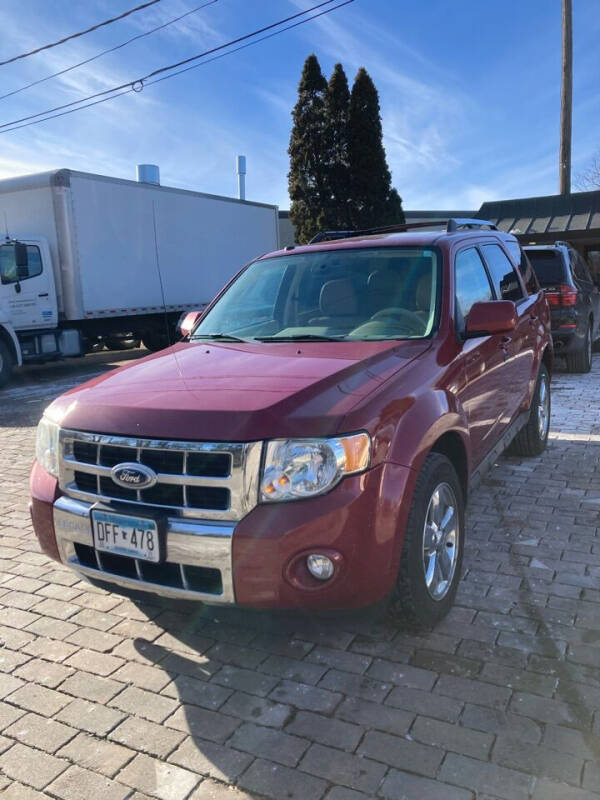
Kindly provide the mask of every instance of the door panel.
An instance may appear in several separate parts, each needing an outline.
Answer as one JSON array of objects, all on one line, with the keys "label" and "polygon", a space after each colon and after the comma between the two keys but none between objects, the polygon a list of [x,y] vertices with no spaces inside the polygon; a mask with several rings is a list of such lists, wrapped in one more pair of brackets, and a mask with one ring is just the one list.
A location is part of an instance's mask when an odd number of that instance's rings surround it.
[{"label": "door panel", "polygon": [[[475,465],[479,463],[494,446],[511,420],[514,410],[515,398],[510,396],[509,375],[514,363],[513,358],[518,345],[512,343],[512,333],[509,338],[499,334],[465,340],[462,345],[461,359],[463,363],[464,385],[458,389],[457,395],[466,413]],[[464,322],[473,304],[479,301],[489,301],[494,299],[492,285],[479,251],[476,247],[470,247],[458,252],[455,262],[455,317],[459,339],[464,329]]]},{"label": "door panel", "polygon": [[478,464],[493,447],[504,431],[511,419],[506,399],[507,369],[507,362],[501,335],[495,335],[466,341],[463,346],[463,355],[465,374],[465,384],[457,395],[466,413],[469,427],[474,464]]},{"label": "door panel", "polygon": [[11,323],[16,330],[43,328],[54,328],[57,324],[57,313],[56,296],[50,263],[42,255],[42,251],[37,245],[27,244],[28,264],[24,274],[19,274],[14,259],[14,249],[11,244],[0,245],[0,265],[2,304],[6,309]]},{"label": "door panel", "polygon": [[517,272],[503,248],[496,243],[481,246],[482,254],[491,276],[497,300],[509,300],[515,303],[518,321],[515,329],[505,336],[500,343],[504,356],[506,381],[505,392],[506,413],[508,417],[508,424],[516,415],[528,396],[534,360],[535,330],[537,323],[535,296],[528,297],[524,291]]}]

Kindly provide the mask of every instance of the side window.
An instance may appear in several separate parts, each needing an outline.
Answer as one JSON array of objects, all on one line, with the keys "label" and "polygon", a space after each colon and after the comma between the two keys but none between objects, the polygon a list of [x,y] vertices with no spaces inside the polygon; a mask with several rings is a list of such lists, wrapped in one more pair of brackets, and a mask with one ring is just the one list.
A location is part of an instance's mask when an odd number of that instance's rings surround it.
[{"label": "side window", "polygon": [[506,242],[505,244],[513,260],[513,262],[517,264],[521,277],[529,295],[537,294],[540,288],[538,280],[528,257],[517,242]]},{"label": "side window", "polygon": [[484,301],[489,301],[493,299],[492,292],[488,276],[478,251],[474,247],[461,251],[457,254],[455,264],[456,304],[456,315],[458,327],[462,328],[465,319],[474,303]]},{"label": "side window", "polygon": [[17,269],[14,256],[14,249],[11,244],[0,246],[0,277],[2,284],[16,283],[36,276],[42,274],[42,265],[40,252],[38,247],[33,245],[27,245],[28,261],[28,267]]},{"label": "side window", "polygon": [[573,269],[576,277],[581,280],[591,282],[591,277],[584,259],[578,252],[569,250],[569,252]]},{"label": "side window", "polygon": [[516,272],[512,265],[500,246],[492,244],[482,246],[483,255],[490,272],[496,293],[498,298],[504,300],[511,300],[517,302],[523,298],[523,292]]}]

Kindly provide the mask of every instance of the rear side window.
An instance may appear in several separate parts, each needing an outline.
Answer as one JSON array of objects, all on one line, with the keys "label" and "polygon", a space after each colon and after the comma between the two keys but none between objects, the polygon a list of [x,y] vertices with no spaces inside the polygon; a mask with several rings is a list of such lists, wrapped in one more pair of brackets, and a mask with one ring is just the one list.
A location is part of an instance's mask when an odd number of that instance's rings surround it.
[{"label": "rear side window", "polygon": [[456,255],[455,270],[457,323],[461,328],[474,303],[489,301],[493,299],[492,291],[488,276],[478,251],[474,247],[461,251]]},{"label": "rear side window", "polygon": [[523,292],[516,272],[508,258],[505,254],[500,246],[492,244],[482,246],[483,255],[490,272],[497,296],[499,299],[517,302],[523,298]]},{"label": "rear side window", "polygon": [[554,249],[542,250],[537,250],[529,249],[527,253],[539,282],[542,287],[549,287],[565,282],[565,268],[562,256],[559,250]]},{"label": "rear side window", "polygon": [[516,264],[519,270],[522,280],[525,285],[529,295],[534,295],[539,291],[540,287],[533,267],[525,252],[517,242],[505,242],[506,246],[513,260]]},{"label": "rear side window", "polygon": [[569,251],[571,257],[573,270],[577,278],[584,281],[591,281],[591,277],[584,259],[580,254],[574,251]]}]

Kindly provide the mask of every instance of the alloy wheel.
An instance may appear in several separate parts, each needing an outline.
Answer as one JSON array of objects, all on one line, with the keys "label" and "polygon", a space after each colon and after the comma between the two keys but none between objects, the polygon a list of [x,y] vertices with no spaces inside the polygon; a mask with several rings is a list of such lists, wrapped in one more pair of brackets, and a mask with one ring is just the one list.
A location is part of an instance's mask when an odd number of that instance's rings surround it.
[{"label": "alloy wheel", "polygon": [[459,538],[459,527],[458,502],[452,487],[447,483],[440,483],[434,488],[428,505],[423,534],[423,565],[427,590],[433,600],[440,601],[445,597],[451,587],[458,559]]},{"label": "alloy wheel", "polygon": [[545,439],[548,431],[550,414],[550,394],[548,390],[548,378],[545,374],[540,376],[540,383],[538,397],[537,413],[538,429],[539,436],[541,440]]}]

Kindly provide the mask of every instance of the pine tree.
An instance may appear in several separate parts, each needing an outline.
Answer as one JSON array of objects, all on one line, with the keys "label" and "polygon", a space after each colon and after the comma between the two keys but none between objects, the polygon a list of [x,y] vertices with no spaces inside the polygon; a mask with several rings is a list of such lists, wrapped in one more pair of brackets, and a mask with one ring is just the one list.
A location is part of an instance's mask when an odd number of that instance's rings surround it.
[{"label": "pine tree", "polygon": [[327,158],[329,166],[328,179],[328,200],[325,210],[325,225],[326,229],[341,230],[350,228],[352,223],[349,208],[351,193],[349,158],[348,125],[350,94],[346,75],[341,64],[337,63],[329,80],[326,98],[326,134]]},{"label": "pine tree", "polygon": [[372,80],[364,68],[359,68],[351,93],[349,116],[349,158],[352,187],[352,220],[354,228],[364,228],[404,222],[400,198],[396,190],[391,188],[391,176],[387,163],[382,138],[382,128],[378,93]]},{"label": "pine tree", "polygon": [[289,191],[291,200],[290,219],[296,229],[296,240],[300,243],[309,242],[313,235],[324,227],[325,217],[324,209],[327,203],[328,166],[325,127],[325,101],[327,85],[316,56],[312,53],[305,61],[298,91],[298,100],[292,113],[293,124],[288,152],[290,156]]}]

